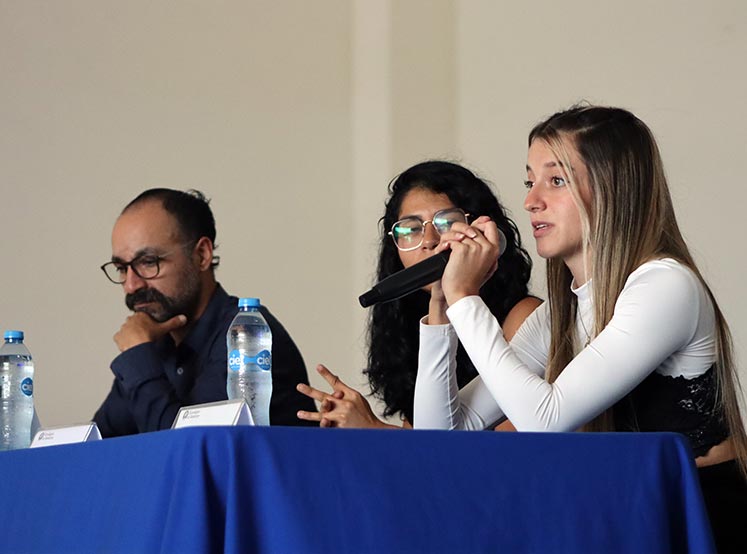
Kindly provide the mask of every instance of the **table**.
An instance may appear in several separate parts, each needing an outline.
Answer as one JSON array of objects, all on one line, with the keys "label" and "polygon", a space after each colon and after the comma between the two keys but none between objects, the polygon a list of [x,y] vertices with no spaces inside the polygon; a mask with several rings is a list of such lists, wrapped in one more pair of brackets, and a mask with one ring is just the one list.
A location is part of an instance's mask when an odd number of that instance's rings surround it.
[{"label": "table", "polygon": [[292,553],[413,552],[713,552],[712,541],[691,452],[684,437],[670,433],[562,434],[231,427],[215,427],[163,431],[81,444],[0,453],[0,551],[5,552],[161,552]]}]

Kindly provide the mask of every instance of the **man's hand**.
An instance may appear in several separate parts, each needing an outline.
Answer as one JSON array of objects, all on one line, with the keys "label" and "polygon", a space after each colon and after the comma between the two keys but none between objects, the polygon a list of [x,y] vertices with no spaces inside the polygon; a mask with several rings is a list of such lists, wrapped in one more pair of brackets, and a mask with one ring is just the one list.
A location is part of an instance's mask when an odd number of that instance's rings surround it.
[{"label": "man's hand", "polygon": [[168,333],[185,325],[187,321],[186,315],[178,315],[164,322],[158,322],[146,313],[142,312],[136,312],[128,317],[113,338],[119,349],[122,352],[140,344],[156,341]]}]

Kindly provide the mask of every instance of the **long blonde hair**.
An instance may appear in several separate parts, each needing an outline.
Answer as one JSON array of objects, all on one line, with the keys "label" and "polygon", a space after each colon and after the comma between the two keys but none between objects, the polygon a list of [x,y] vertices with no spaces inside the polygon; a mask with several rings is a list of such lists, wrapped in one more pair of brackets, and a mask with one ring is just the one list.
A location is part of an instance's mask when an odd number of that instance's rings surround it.
[{"label": "long blonde hair", "polygon": [[[631,113],[623,109],[592,106],[575,106],[556,114],[534,127],[529,136],[529,144],[536,140],[543,140],[557,157],[566,176],[569,188],[581,215],[585,260],[591,260],[587,272],[595,284],[593,291],[594,327],[592,337],[598,335],[611,320],[616,302],[630,274],[645,261],[666,257],[673,258],[692,270],[707,292],[715,311],[717,348],[715,367],[718,386],[717,400],[721,405],[742,471],[747,477],[747,437],[740,414],[738,395],[741,389],[733,360],[731,333],[713,294],[699,271],[679,230],[659,151],[650,129]],[[551,324],[551,340],[546,377],[552,383],[578,352],[579,342],[576,336],[576,297],[571,291],[572,274],[560,259],[550,259],[546,265]],[[587,168],[592,200],[590,210],[582,202],[568,152],[569,147],[574,148]],[[585,430],[614,430],[613,408],[611,407],[584,426]]]}]

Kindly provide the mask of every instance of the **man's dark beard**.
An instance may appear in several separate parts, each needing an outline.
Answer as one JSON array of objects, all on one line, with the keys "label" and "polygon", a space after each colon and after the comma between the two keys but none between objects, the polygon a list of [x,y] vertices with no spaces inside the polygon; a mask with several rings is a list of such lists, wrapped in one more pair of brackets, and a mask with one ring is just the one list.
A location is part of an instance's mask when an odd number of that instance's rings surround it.
[{"label": "man's dark beard", "polygon": [[[187,315],[188,321],[192,320],[199,301],[199,287],[189,290],[192,287],[188,287],[179,297],[167,297],[158,290],[150,288],[138,290],[131,294],[125,295],[125,302],[128,308],[132,311],[140,311],[148,314],[155,320],[159,322],[164,322],[179,314]],[[152,302],[156,305],[136,309],[135,305],[146,302]]]}]

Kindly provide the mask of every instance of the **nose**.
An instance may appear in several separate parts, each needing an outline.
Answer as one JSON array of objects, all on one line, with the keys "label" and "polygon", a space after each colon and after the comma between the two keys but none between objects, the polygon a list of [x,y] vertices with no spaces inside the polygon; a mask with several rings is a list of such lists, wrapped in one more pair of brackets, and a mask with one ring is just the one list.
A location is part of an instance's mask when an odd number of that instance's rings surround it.
[{"label": "nose", "polygon": [[131,294],[145,286],[145,280],[135,273],[131,266],[128,266],[125,281],[123,284],[124,291],[128,294]]},{"label": "nose", "polygon": [[525,200],[524,205],[524,209],[529,212],[535,212],[540,211],[545,208],[545,204],[544,200],[540,191],[540,187],[534,184],[528,191]]},{"label": "nose", "polygon": [[439,244],[440,240],[440,234],[436,230],[432,223],[429,222],[424,225],[424,234],[423,239],[422,248],[426,250],[433,250]]}]

